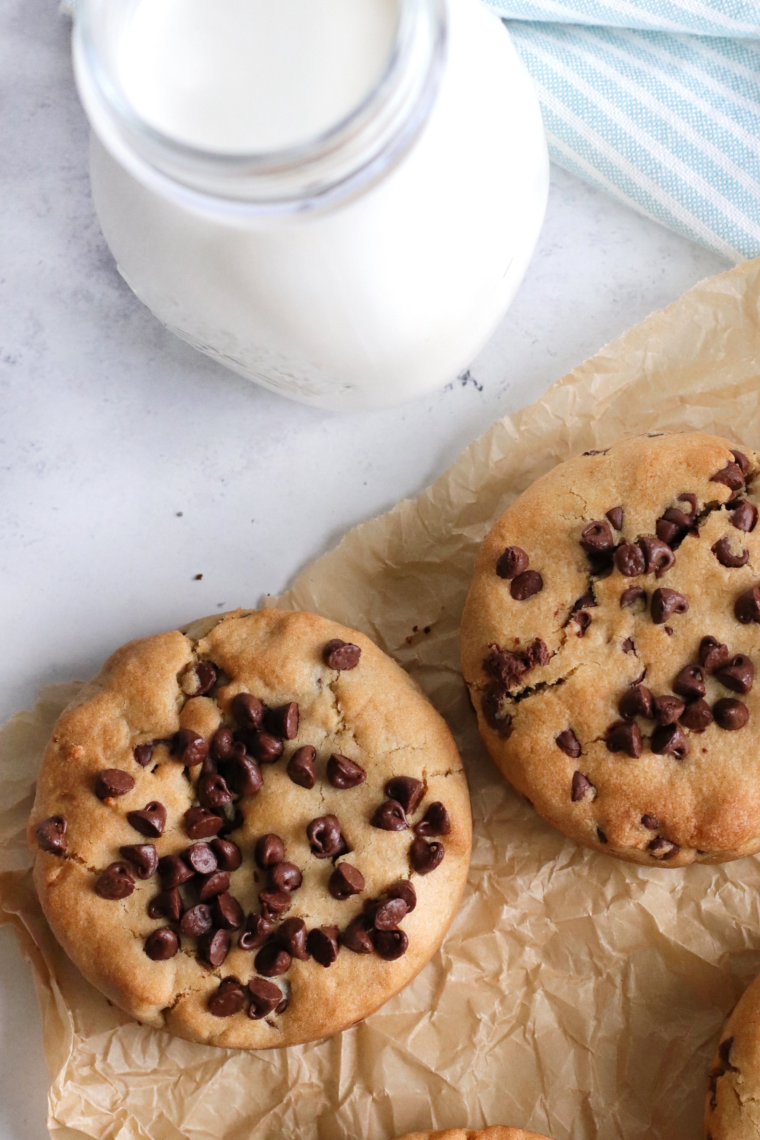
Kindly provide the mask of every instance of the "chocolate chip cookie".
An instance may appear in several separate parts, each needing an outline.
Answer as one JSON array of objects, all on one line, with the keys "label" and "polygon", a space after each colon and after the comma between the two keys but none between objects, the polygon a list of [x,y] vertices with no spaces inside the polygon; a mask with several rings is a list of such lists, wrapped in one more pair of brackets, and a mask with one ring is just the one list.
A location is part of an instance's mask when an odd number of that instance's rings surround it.
[{"label": "chocolate chip cookie", "polygon": [[434,954],[454,916],[466,880],[471,843],[470,805],[460,758],[446,725],[404,671],[365,637],[312,614],[266,610],[231,614],[129,644],[118,650],[57,723],[45,754],[29,829],[37,891],[54,933],[84,975],[112,1001],[141,1021],[201,1043],[252,1049],[301,1043],[334,1033],[364,1018],[409,982]]},{"label": "chocolate chip cookie", "polygon": [[451,1129],[433,1132],[421,1132],[410,1134],[400,1138],[400,1140],[548,1140],[550,1139],[535,1133],[503,1126],[493,1126],[482,1130]]},{"label": "chocolate chip cookie", "polygon": [[710,1072],[705,1107],[705,1140],[755,1140],[760,1134],[760,976],[747,989],[735,1008],[724,1028]]},{"label": "chocolate chip cookie", "polygon": [[462,621],[462,666],[484,742],[503,774],[549,823],[585,845],[626,860],[663,867],[735,859],[760,850],[760,686],[753,681],[760,660],[760,531],[755,491],[760,464],[757,454],[717,437],[695,432],[624,439],[602,452],[590,452],[554,467],[517,499],[492,528],[480,550]]}]

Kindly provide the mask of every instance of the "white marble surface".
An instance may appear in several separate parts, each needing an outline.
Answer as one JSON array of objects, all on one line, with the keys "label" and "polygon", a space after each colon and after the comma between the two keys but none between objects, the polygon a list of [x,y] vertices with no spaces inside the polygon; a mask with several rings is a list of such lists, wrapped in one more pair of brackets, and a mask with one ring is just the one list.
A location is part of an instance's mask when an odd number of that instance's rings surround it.
[{"label": "white marble surface", "polygon": [[[0,720],[30,703],[39,684],[89,674],[119,643],[224,607],[254,604],[264,592],[279,592],[304,565],[336,542],[348,527],[421,490],[496,418],[537,398],[553,381],[622,331],[727,264],[555,169],[547,219],[533,264],[510,314],[471,370],[471,378],[403,409],[370,415],[340,416],[290,404],[222,370],[168,334],[134,298],[116,273],[92,212],[86,168],[86,127],[73,90],[68,53],[68,27],[50,0],[0,0],[0,611],[2,618]],[[8,930],[0,934],[0,1138],[38,1140],[44,1136],[46,1078],[33,987]]]}]

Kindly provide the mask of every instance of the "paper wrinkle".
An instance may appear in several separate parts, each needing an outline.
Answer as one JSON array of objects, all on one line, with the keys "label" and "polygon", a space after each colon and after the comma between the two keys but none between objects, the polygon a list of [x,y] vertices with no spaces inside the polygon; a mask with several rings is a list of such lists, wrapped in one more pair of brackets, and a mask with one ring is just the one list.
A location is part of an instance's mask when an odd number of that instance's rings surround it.
[{"label": "paper wrinkle", "polygon": [[49,1124],[55,1140],[276,1140],[386,1140],[408,1131],[505,1123],[564,1140],[692,1140],[700,1134],[706,1076],[721,1024],[760,966],[760,859],[671,870],[631,866],[577,846],[546,825],[500,778],[479,742],[459,669],[458,625],[477,548],[492,523],[520,491],[558,462],[585,450],[604,447],[622,434],[698,427],[757,448],[760,444],[760,258],[702,283],[567,375],[535,404],[494,424],[429,490],[348,533],[338,547],[305,570],[287,593],[270,604],[316,611],[367,633],[410,672],[450,722],[470,778],[475,831],[470,882],[444,947],[410,986],[360,1025],[325,1042],[254,1055],[192,1044],[135,1023],[100,996],[68,961],[47,928],[32,887],[24,831],[40,755],[55,718],[79,688],[71,684],[45,688],[34,711],[21,713],[0,732],[0,919],[14,924],[33,969],[43,1018],[45,1051],[52,1078]]}]

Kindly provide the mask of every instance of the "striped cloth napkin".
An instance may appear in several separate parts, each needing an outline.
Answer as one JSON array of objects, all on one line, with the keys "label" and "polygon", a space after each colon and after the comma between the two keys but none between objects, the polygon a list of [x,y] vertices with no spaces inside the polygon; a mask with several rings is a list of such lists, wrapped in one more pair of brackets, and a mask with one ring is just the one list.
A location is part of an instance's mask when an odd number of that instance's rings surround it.
[{"label": "striped cloth napkin", "polygon": [[736,261],[760,255],[760,0],[487,0],[507,22],[517,48],[538,87],[552,158],[559,164],[655,220]]}]

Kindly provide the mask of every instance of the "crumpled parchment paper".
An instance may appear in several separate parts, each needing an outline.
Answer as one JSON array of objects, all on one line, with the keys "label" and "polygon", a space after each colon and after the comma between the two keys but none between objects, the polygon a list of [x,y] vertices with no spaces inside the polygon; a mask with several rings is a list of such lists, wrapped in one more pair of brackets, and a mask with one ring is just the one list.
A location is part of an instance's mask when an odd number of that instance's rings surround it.
[{"label": "crumpled parchment paper", "polygon": [[475,830],[472,870],[463,903],[442,950],[411,986],[362,1024],[323,1043],[257,1055],[197,1046],[140,1026],[109,1005],[70,965],[50,934],[31,889],[23,831],[39,756],[55,716],[77,689],[75,684],[47,688],[33,711],[19,714],[0,735],[0,917],[12,922],[34,971],[44,1024],[44,1045],[52,1077],[48,1122],[56,1140],[86,1136],[104,1140],[385,1140],[408,1131],[502,1123],[539,1131],[560,1140],[697,1140],[707,1071],[720,1026],[744,988],[760,969],[760,858],[750,858],[720,867],[638,868],[580,848],[544,824],[501,780],[479,743],[458,670],[458,623],[477,546],[496,515],[536,477],[569,455],[606,444],[622,434],[691,427],[710,430],[760,448],[760,258],[702,283],[562,379],[538,403],[493,425],[427,492],[349,533],[339,547],[308,568],[276,604],[313,610],[367,632],[415,676],[454,729],[470,775]]}]

